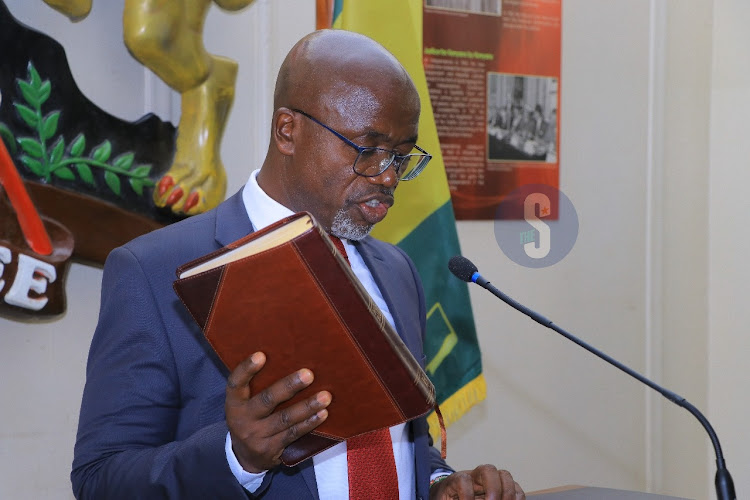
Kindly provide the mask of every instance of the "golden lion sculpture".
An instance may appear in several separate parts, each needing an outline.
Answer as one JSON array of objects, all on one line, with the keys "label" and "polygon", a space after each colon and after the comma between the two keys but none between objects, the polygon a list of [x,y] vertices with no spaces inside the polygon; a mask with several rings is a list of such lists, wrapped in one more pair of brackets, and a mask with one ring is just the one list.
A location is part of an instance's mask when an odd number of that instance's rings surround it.
[{"label": "golden lion sculpture", "polygon": [[[207,13],[212,2],[226,10],[235,11],[249,6],[255,0],[125,0],[123,23],[125,44],[133,57],[156,74],[169,86],[181,94],[181,110],[175,156],[172,165],[159,181],[154,192],[154,200],[157,206],[168,207],[175,213],[193,215],[214,207],[223,200],[226,190],[226,174],[220,156],[220,143],[233,101],[238,66],[235,61],[207,53],[203,43],[203,29]],[[92,0],[43,0],[49,5],[75,21],[82,19],[91,11]]]}]

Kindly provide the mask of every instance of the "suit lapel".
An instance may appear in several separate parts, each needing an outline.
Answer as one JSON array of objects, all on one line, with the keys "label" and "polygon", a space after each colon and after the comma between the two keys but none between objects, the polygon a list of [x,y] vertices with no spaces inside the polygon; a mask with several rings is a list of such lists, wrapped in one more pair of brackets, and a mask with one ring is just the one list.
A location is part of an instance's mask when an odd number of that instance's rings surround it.
[{"label": "suit lapel", "polygon": [[225,246],[245,236],[253,231],[242,197],[242,188],[239,191],[222,203],[216,209],[216,219],[215,238],[221,247]]},{"label": "suit lapel", "polygon": [[298,466],[301,474],[314,499],[319,500],[317,485],[314,467],[314,463],[312,459],[308,459]]},{"label": "suit lapel", "polygon": [[369,237],[355,243],[359,252],[372,275],[393,317],[396,330],[414,357],[419,360],[421,356],[421,346],[418,342],[421,332],[407,332],[403,318],[409,313],[403,307],[404,301],[399,300],[399,295],[406,292],[394,285],[393,270],[377,247]]}]

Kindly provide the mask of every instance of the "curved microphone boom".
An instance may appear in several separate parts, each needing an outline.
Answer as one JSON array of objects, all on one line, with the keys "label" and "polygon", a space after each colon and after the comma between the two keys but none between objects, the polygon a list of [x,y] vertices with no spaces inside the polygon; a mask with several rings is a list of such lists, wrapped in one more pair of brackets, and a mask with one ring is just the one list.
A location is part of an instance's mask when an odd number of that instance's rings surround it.
[{"label": "curved microphone boom", "polygon": [[467,282],[473,282],[483,287],[512,307],[528,316],[535,321],[553,330],[658,392],[677,405],[687,410],[700,421],[710,438],[715,451],[717,468],[715,479],[715,485],[718,500],[736,500],[734,485],[730,474],[726,467],[718,438],[711,425],[703,414],[684,398],[646,378],[608,355],[584,342],[556,325],[550,320],[524,306],[502,292],[481,276],[476,266],[468,259],[459,255],[451,258],[448,265],[450,271],[458,278]]}]

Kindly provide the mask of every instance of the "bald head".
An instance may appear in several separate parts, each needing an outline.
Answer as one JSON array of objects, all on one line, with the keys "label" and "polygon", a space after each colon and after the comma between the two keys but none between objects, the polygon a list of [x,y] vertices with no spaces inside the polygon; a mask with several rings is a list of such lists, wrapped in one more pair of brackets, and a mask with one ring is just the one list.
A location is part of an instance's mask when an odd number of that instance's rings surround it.
[{"label": "bald head", "polygon": [[406,97],[407,103],[419,109],[419,95],[409,75],[396,58],[382,46],[373,40],[361,34],[342,30],[319,30],[306,36],[295,45],[284,60],[278,76],[274,97],[274,107],[303,108],[312,113],[332,111],[342,115],[346,110],[374,107],[374,94],[383,92]]},{"label": "bald head", "polygon": [[[419,93],[405,69],[384,47],[363,35],[341,30],[321,30],[306,36],[294,46],[282,64],[276,84],[269,150],[257,178],[259,186],[273,199],[292,211],[307,211],[313,214],[325,230],[340,237],[352,239],[362,239],[376,223],[383,219],[394,200],[394,191],[399,181],[397,168],[389,168],[395,155],[405,156],[412,151],[417,141],[420,110]],[[387,167],[378,174],[364,177],[354,166],[379,168],[383,150],[392,153]]]}]

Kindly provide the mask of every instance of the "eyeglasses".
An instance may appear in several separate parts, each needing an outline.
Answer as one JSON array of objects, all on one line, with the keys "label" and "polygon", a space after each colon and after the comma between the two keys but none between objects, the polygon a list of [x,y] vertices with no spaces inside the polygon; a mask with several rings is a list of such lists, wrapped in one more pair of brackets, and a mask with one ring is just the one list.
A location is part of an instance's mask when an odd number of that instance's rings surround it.
[{"label": "eyeglasses", "polygon": [[405,155],[399,155],[390,150],[374,147],[363,147],[356,144],[335,130],[305,112],[298,109],[290,109],[304,116],[326,129],[351,147],[357,150],[358,154],[353,164],[353,170],[356,174],[366,177],[374,177],[380,175],[392,165],[399,180],[407,181],[415,178],[422,172],[432,158],[432,156],[418,146],[414,145],[414,150],[419,152]]}]

